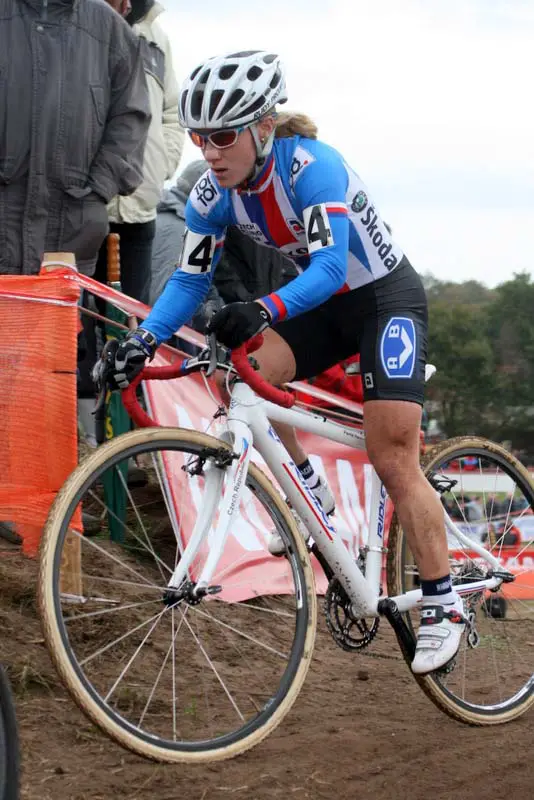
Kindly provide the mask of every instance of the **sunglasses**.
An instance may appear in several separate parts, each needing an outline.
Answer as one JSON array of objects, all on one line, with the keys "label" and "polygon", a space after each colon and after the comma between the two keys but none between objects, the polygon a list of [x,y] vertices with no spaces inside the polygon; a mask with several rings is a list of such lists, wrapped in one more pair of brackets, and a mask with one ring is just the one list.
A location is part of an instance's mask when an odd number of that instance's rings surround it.
[{"label": "sunglasses", "polygon": [[239,128],[229,129],[224,129],[212,132],[206,135],[191,130],[187,130],[191,140],[196,147],[204,148],[208,142],[215,148],[220,150],[228,148],[235,145],[240,134],[245,128],[244,126]]}]

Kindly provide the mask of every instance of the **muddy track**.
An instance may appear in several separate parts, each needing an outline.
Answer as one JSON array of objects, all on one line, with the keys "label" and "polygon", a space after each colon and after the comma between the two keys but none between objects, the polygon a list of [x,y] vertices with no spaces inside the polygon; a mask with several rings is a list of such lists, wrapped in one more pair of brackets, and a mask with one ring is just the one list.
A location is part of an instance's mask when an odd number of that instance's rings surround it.
[{"label": "muddy track", "polygon": [[337,648],[326,631],[324,619],[320,617],[316,650],[305,687],[288,717],[271,737],[254,750],[237,759],[207,767],[165,766],[149,763],[125,751],[103,736],[80,712],[61,687],[43,644],[36,615],[34,583],[38,565],[0,546],[0,659],[8,666],[15,688],[23,751],[23,799],[28,800],[171,800],[182,797],[192,800],[271,800],[275,798],[362,800],[453,800],[506,796],[506,800],[526,800],[533,796],[531,745],[534,740],[534,713],[509,725],[490,729],[468,728],[445,717],[426,699],[409,673],[395,645],[394,639],[384,623],[368,654],[350,655]]}]

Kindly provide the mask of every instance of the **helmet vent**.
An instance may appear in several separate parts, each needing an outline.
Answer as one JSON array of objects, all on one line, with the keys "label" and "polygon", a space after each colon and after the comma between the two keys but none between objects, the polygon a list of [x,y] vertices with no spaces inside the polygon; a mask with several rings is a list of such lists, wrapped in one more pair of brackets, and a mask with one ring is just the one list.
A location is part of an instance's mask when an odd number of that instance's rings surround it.
[{"label": "helmet vent", "polygon": [[187,104],[187,99],[189,92],[187,89],[182,92],[180,100],[181,109],[182,117],[184,117],[185,119]]},{"label": "helmet vent", "polygon": [[226,102],[221,112],[221,115],[224,115],[233,108],[237,107],[238,104],[245,94],[244,90],[240,89],[236,89],[231,95]]},{"label": "helmet vent", "polygon": [[252,125],[261,116],[272,111],[277,104],[287,102],[284,67],[278,56],[267,50],[247,50],[210,58],[195,68],[183,84],[179,101],[179,118],[183,127],[195,130],[218,130]]},{"label": "helmet vent", "polygon": [[227,80],[231,78],[237,70],[238,66],[237,64],[232,64],[228,65],[225,65],[220,69],[218,74],[220,79]]},{"label": "helmet vent", "polygon": [[200,78],[198,79],[197,86],[199,88],[206,85],[210,76],[211,72],[211,70],[210,69],[206,69]]},{"label": "helmet vent", "polygon": [[241,51],[236,53],[230,54],[226,57],[231,58],[247,58],[261,51],[254,50],[256,51]]},{"label": "helmet vent", "polygon": [[259,67],[257,65],[253,65],[248,71],[247,73],[247,77],[250,81],[254,81],[258,79],[263,73],[263,70]]},{"label": "helmet vent", "polygon": [[208,115],[211,120],[214,116],[219,104],[225,93],[221,88],[220,90],[214,90],[211,95],[210,99],[209,110]]},{"label": "helmet vent", "polygon": [[[260,110],[264,105],[266,101],[266,97],[262,93],[255,102],[251,104],[244,109],[239,110],[239,116],[246,115],[248,116]],[[232,117],[233,120],[236,117]]]},{"label": "helmet vent", "polygon": [[204,97],[204,91],[198,90],[193,92],[192,97],[190,104],[190,110],[192,117],[196,120],[200,120],[201,116],[203,99]]}]

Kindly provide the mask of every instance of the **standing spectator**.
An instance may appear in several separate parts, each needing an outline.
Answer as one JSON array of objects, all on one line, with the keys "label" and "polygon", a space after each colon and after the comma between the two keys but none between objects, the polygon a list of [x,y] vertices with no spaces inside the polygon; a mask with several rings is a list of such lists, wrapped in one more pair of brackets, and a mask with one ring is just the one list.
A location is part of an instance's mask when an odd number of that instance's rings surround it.
[{"label": "standing spectator", "polygon": [[174,272],[180,255],[185,227],[185,208],[189,194],[196,182],[207,169],[207,163],[201,159],[190,163],[178,177],[175,184],[168,189],[164,189],[157,210],[152,256],[151,281],[149,296],[149,304],[153,305],[162,292],[167,281]]},{"label": "standing spectator", "polygon": [[131,194],[141,182],[143,153],[150,119],[147,85],[142,66],[139,41],[125,22],[100,0],[0,0],[0,274],[38,274],[44,251],[74,252],[79,270],[92,275],[99,249],[108,229],[106,205],[116,194]]},{"label": "standing spectator", "polygon": [[[178,121],[178,89],[173,67],[170,44],[166,33],[157,19],[165,9],[153,0],[133,0],[130,10],[127,0],[106,0],[120,14],[127,14],[126,19],[139,39],[148,86],[152,118],[144,155],[143,172],[143,182],[132,196],[127,198],[116,196],[108,206],[110,229],[120,235],[121,276],[122,290],[127,294],[145,303],[149,303],[151,274],[152,246],[155,233],[156,208],[159,203],[165,180],[171,178],[177,169],[183,147],[184,133]],[[100,251],[96,277],[104,283],[106,279],[107,253],[104,245]]]}]

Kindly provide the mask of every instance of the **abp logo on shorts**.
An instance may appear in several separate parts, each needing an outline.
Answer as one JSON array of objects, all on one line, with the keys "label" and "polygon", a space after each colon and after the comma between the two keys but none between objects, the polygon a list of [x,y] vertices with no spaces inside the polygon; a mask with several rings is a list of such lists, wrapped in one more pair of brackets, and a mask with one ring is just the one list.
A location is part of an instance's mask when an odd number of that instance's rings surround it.
[{"label": "abp logo on shorts", "polygon": [[417,346],[415,326],[412,319],[400,317],[393,317],[389,321],[383,333],[381,341],[381,360],[384,371],[389,379],[408,379],[412,377],[415,365]]}]

